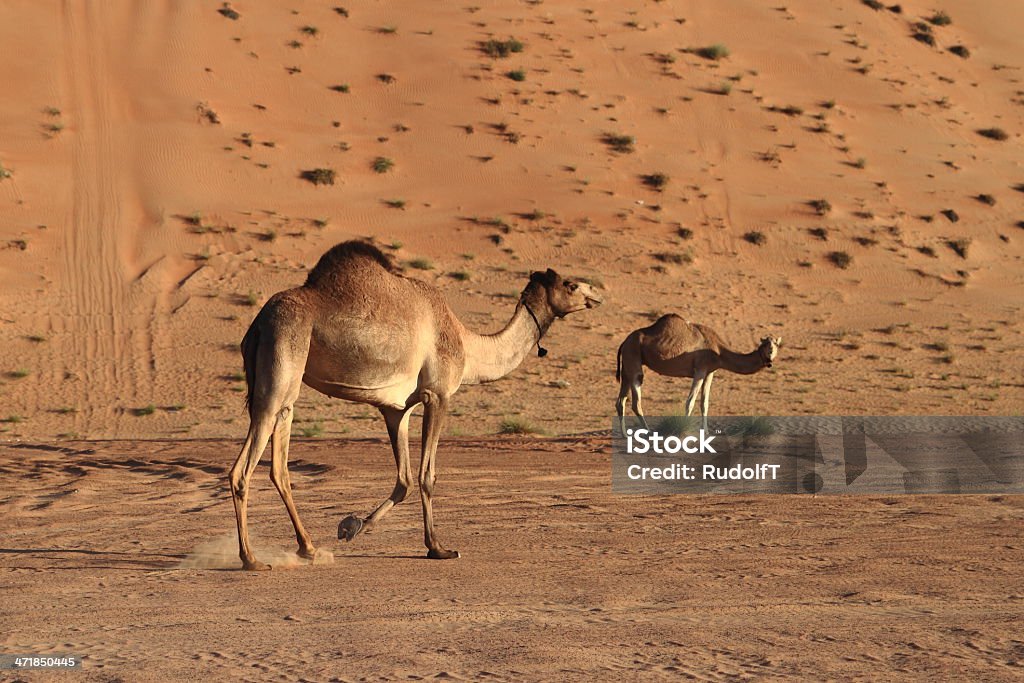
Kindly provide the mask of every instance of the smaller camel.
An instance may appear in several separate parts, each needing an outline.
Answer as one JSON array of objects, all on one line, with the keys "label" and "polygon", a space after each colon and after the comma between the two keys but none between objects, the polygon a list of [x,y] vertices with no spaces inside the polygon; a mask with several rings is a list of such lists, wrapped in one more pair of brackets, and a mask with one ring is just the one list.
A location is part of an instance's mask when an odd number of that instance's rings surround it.
[{"label": "smaller camel", "polygon": [[616,377],[621,383],[616,408],[621,428],[624,429],[624,411],[627,394],[631,394],[632,410],[648,428],[642,409],[641,392],[644,365],[659,374],[672,377],[693,377],[691,389],[685,403],[685,415],[692,415],[699,391],[701,395],[702,428],[707,429],[710,392],[714,372],[721,369],[740,374],[749,375],[771,367],[781,344],[781,338],[763,337],[757,349],[747,354],[737,353],[727,348],[718,334],[707,326],[691,323],[675,314],[667,314],[658,319],[654,324],[631,332],[618,349]]}]

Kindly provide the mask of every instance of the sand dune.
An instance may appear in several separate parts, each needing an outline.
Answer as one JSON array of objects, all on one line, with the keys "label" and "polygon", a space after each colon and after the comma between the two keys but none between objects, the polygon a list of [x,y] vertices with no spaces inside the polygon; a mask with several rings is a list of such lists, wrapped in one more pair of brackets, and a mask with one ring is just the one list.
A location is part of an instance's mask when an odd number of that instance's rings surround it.
[{"label": "sand dune", "polygon": [[[3,430],[8,437],[181,435],[238,437],[244,431],[236,346],[257,306],[276,290],[301,283],[304,270],[332,243],[356,236],[376,237],[418,276],[441,286],[470,326],[492,330],[506,318],[528,270],[551,265],[601,282],[611,305],[551,331],[549,359],[531,361],[505,384],[461,394],[453,428],[460,433],[493,433],[504,416],[518,413],[551,433],[604,428],[616,394],[611,378],[615,347],[627,332],[667,309],[715,325],[741,351],[766,332],[783,333],[789,344],[772,374],[718,380],[716,409],[730,413],[1017,413],[1022,407],[1020,220],[1024,219],[1020,10],[1002,3],[942,2],[951,25],[927,24],[935,6],[902,2],[902,15],[852,0],[823,3],[799,0],[780,8],[756,2],[584,6],[553,2],[412,8],[389,2],[347,8],[348,16],[312,2],[239,4],[237,21],[219,14],[215,3],[28,3],[12,9],[0,30],[0,79],[15,95],[0,105],[0,251]],[[299,406],[297,427],[311,434],[380,434],[381,425],[365,408],[334,404],[309,393]],[[648,412],[674,413],[685,388],[651,377]],[[514,38],[524,47],[504,58],[485,55],[481,42]],[[300,176],[318,167],[336,171],[334,185],[315,185]],[[571,400],[582,391],[606,402],[606,414]],[[717,61],[698,52],[718,43],[730,53]],[[935,46],[913,38],[924,20]],[[1002,142],[978,134],[989,127],[1007,132]],[[371,168],[378,156],[394,162],[385,174]],[[612,150],[608,136],[622,136],[627,151]]]}]

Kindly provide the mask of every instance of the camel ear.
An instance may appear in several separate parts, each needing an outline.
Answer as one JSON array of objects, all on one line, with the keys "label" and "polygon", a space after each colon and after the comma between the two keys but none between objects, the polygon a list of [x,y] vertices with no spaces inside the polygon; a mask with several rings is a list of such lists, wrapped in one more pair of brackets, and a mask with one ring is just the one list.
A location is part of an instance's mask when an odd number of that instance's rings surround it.
[{"label": "camel ear", "polygon": [[556,283],[559,279],[557,272],[550,268],[548,268],[545,275],[548,279],[548,283]]},{"label": "camel ear", "polygon": [[530,282],[532,283],[536,282],[537,283],[543,283],[544,274],[539,271],[533,271],[530,275]]},{"label": "camel ear", "polygon": [[775,339],[775,344],[780,347],[782,346],[782,339],[783,338],[779,337]]}]

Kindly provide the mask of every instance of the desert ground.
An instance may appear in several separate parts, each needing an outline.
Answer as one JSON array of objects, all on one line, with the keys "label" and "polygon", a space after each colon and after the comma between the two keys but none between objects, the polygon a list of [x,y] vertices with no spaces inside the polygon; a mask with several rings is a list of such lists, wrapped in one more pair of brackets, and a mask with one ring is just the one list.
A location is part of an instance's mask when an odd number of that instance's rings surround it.
[{"label": "desert ground", "polygon": [[[851,0],[598,2],[535,0],[472,3],[48,0],[0,7],[0,488],[0,651],[72,652],[90,658],[82,680],[186,680],[198,677],[292,680],[690,678],[1019,679],[1024,658],[1021,497],[612,496],[607,431],[615,408],[615,350],[627,333],[670,311],[713,326],[739,352],[769,334],[785,339],[773,368],[751,376],[716,375],[711,412],[738,415],[1016,415],[1024,408],[1024,153],[1024,5],[960,0],[892,4]],[[296,286],[328,247],[354,237],[372,240],[415,277],[438,286],[468,328],[493,332],[509,318],[530,271],[552,267],[598,286],[606,304],[555,323],[546,339],[547,358],[532,357],[503,382],[460,390],[439,451],[438,526],[445,542],[465,555],[455,562],[426,562],[415,494],[372,533],[340,547],[333,537],[340,517],[367,512],[390,492],[394,469],[377,411],[305,391],[296,406],[292,460],[297,504],[325,554],[312,566],[295,558],[289,521],[262,465],[249,513],[256,546],[278,569],[259,575],[237,571],[233,514],[224,479],[248,428],[239,343],[254,314],[274,292]],[[689,383],[646,375],[646,414],[677,415]]]},{"label": "desert ground", "polygon": [[688,679],[709,681],[795,678],[807,680],[1019,680],[1024,670],[1023,509],[1020,496],[623,496],[610,494],[606,437],[568,438],[455,439],[443,445],[435,512],[442,539],[464,557],[446,562],[424,560],[419,505],[415,498],[396,508],[380,527],[346,545],[334,539],[338,521],[352,511],[366,513],[390,492],[393,481],[388,444],[373,440],[299,440],[292,474],[298,506],[322,553],[315,565],[296,559],[293,531],[264,465],[256,473],[250,519],[257,556],[278,566],[268,573],[240,572],[225,479],[225,444],[219,440],[76,442],[58,448],[18,444],[0,448],[5,489],[0,507],[2,593],[0,651],[76,652],[89,662],[80,674],[27,674],[25,680],[279,680],[283,681]]}]

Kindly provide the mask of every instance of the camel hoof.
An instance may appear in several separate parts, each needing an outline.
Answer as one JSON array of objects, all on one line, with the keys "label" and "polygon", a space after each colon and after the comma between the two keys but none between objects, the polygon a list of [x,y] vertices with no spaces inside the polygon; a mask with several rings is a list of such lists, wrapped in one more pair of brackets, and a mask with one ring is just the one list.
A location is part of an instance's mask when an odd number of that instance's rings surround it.
[{"label": "camel hoof", "polygon": [[457,550],[434,549],[433,548],[428,550],[427,557],[431,559],[439,560],[456,559],[460,558],[460,554]]},{"label": "camel hoof", "polygon": [[307,548],[301,548],[297,551],[297,555],[302,558],[309,560],[313,560],[316,554],[316,547],[311,546]]},{"label": "camel hoof", "polygon": [[273,569],[269,564],[253,560],[254,561],[243,561],[243,570],[248,571],[269,571]]},{"label": "camel hoof", "polygon": [[340,522],[338,530],[338,538],[347,541],[352,541],[363,529],[364,525],[362,520],[351,515]]}]

